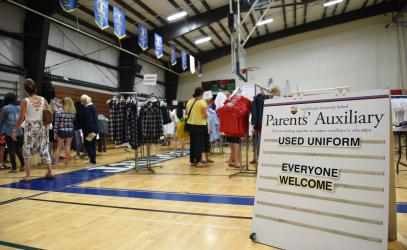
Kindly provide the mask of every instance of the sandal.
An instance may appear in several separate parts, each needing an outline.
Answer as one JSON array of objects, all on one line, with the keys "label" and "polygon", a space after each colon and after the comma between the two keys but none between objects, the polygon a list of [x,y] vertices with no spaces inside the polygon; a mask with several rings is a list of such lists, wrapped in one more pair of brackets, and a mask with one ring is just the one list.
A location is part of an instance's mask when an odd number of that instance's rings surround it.
[{"label": "sandal", "polygon": [[23,177],[24,178],[20,179],[20,182],[30,182],[33,180],[31,178]]},{"label": "sandal", "polygon": [[199,168],[203,168],[210,167],[208,165],[201,163],[203,162],[198,162],[195,167]]}]

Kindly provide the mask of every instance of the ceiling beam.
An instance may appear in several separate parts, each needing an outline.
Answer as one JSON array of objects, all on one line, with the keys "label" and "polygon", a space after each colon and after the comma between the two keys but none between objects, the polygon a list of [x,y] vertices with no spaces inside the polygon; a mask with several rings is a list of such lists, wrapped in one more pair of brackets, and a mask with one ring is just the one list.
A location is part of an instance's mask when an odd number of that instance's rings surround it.
[{"label": "ceiling beam", "polygon": [[345,13],[350,0],[346,0],[345,4],[344,5],[344,9],[343,7],[342,14],[344,14]]},{"label": "ceiling beam", "polygon": [[337,10],[338,4],[336,4],[333,10],[332,15],[333,16],[335,16]]},{"label": "ceiling beam", "polygon": [[284,28],[287,29],[287,20],[286,13],[285,2],[286,1],[282,0],[282,3],[283,7],[282,7],[284,22]]},{"label": "ceiling beam", "polygon": [[[263,25],[265,29],[267,34],[271,33],[270,32],[267,24],[265,25]],[[260,10],[261,15],[259,16],[262,16],[264,12],[264,10]]]},{"label": "ceiling beam", "polygon": [[366,7],[369,1],[370,0],[365,0],[362,6],[360,7],[362,8]]},{"label": "ceiling beam", "polygon": [[257,37],[258,36],[260,36],[258,29],[256,26],[256,22],[253,15],[253,11],[251,14],[250,12],[250,17],[252,24],[255,29]]},{"label": "ceiling beam", "polygon": [[306,23],[307,13],[307,6],[308,8],[307,2],[305,2],[304,7],[303,23],[304,25]]},{"label": "ceiling beam", "polygon": [[94,25],[87,22],[81,20],[62,10],[61,10],[57,13],[60,15],[70,20],[74,23],[78,23],[79,25],[84,27],[97,33],[100,37],[105,38],[107,38],[116,42],[117,41],[117,37],[109,33],[108,33],[96,28]]},{"label": "ceiling beam", "polygon": [[[223,19],[227,18],[229,11],[229,5],[225,5],[220,7],[195,15],[191,17],[187,17],[182,20],[176,22],[170,23],[162,27],[157,28],[154,32],[161,34],[168,40],[172,40],[175,38],[193,31]],[[241,0],[242,12],[247,12],[251,6],[248,6],[246,0]],[[293,6],[292,2],[286,4],[275,5],[269,8],[272,9],[277,9],[288,6]],[[313,2],[319,0],[310,0],[306,1],[302,1],[297,3],[297,5]],[[175,1],[169,1],[170,3]]]},{"label": "ceiling beam", "polygon": [[[246,48],[286,37],[327,27],[344,23],[353,21],[378,15],[394,11],[400,10],[402,6],[394,1],[383,3],[344,13],[344,14],[334,16],[308,23],[294,27],[275,32],[265,35],[251,39],[246,44]],[[206,53],[199,57],[200,62],[203,64],[224,56],[230,55],[230,47],[224,47],[222,48],[206,52]]]},{"label": "ceiling beam", "polygon": [[[218,32],[209,24],[209,26],[208,26],[211,32],[215,34],[215,35],[218,39],[223,45],[223,46],[227,46],[227,45]],[[211,9],[207,2],[204,0],[202,0],[201,3],[206,9],[207,11],[211,11]],[[218,24],[226,35],[228,34],[225,28],[220,21],[217,21]]]},{"label": "ceiling beam", "polygon": [[321,19],[325,19],[327,12],[327,7],[324,7],[323,14],[321,18]]},{"label": "ceiling beam", "polygon": [[294,14],[293,12],[294,17],[294,26],[298,25],[297,24],[297,7],[296,0],[294,0],[294,7],[293,5],[294,11],[293,10]]},{"label": "ceiling beam", "polygon": [[[199,16],[200,12],[194,4],[189,0],[184,0],[185,3],[190,6],[193,11],[197,16],[198,14]],[[197,30],[199,31],[199,33],[203,36],[205,37],[210,36],[201,28]],[[211,43],[213,47],[218,48],[220,47],[212,40],[210,40]],[[178,5],[176,3],[176,5],[174,7]]]}]

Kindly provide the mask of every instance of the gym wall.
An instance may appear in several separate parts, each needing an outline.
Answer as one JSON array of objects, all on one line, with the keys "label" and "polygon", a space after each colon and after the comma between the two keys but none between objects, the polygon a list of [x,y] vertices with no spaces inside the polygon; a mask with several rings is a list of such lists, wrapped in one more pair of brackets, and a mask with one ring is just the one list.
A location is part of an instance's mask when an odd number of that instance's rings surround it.
[{"label": "gym wall", "polygon": [[71,97],[74,102],[79,101],[82,94],[86,94],[92,98],[92,101],[96,106],[98,113],[109,117],[109,110],[108,106],[106,102],[113,97],[114,93],[110,93],[106,91],[93,91],[87,88],[73,88],[66,84],[54,83],[55,93],[55,97],[56,97],[61,99],[65,97]]},{"label": "gym wall", "polygon": [[[46,67],[53,66],[59,63],[63,63],[60,66],[52,67],[52,74],[83,81],[99,85],[117,88],[118,86],[118,73],[115,69],[108,68],[88,62],[77,59],[70,61],[68,61],[73,58],[48,49],[46,57]],[[49,45],[80,55],[85,55],[89,58],[115,66],[118,66],[118,56],[119,52],[115,49],[83,35],[55,24],[51,22],[50,33],[48,41]],[[99,51],[95,53],[91,52]],[[70,62],[64,63],[65,61]]]},{"label": "gym wall", "polygon": [[[9,61],[2,56],[0,56],[0,64],[9,66],[13,67],[18,66],[22,66],[23,62],[23,45],[21,41],[16,39],[11,38],[4,36],[0,36],[0,50],[3,55],[9,59]],[[0,15],[0,22],[2,25],[2,29],[8,32],[17,34],[23,32],[23,22],[25,15],[24,11],[18,8],[3,2],[0,2],[0,8],[2,11],[2,15]],[[9,88],[14,88],[17,83],[21,83],[23,79],[20,75],[12,73],[0,71],[0,99],[2,99],[4,94],[8,92],[13,92],[15,91]],[[21,88],[19,88],[20,90],[19,94],[22,95]]]},{"label": "gym wall", "polygon": [[[259,70],[249,73],[249,83],[255,83],[267,87],[269,78],[273,78],[273,83],[281,87],[283,94],[286,94],[286,82],[289,81],[289,93],[298,89],[302,90],[350,85],[355,90],[386,88],[406,88],[407,75],[406,71],[405,56],[401,55],[398,44],[398,29],[391,21],[391,15],[384,16],[382,15],[357,21],[309,32],[266,43],[247,49],[247,66],[260,66]],[[177,100],[185,100],[191,97],[195,87],[200,86],[202,81],[235,78],[238,85],[243,84],[231,71],[231,60],[229,55],[203,65],[203,76],[200,78],[187,72],[180,77],[177,95]],[[384,27],[390,22],[389,28]]]}]

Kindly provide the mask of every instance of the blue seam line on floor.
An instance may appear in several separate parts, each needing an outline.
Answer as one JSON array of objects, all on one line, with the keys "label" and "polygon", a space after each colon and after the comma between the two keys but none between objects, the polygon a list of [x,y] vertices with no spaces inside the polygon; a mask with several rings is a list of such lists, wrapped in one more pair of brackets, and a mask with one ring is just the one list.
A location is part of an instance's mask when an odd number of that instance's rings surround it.
[{"label": "blue seam line on floor", "polygon": [[0,241],[0,246],[5,246],[14,248],[18,249],[31,250],[42,250],[41,248],[37,248],[28,246],[15,243],[3,241]]},{"label": "blue seam line on floor", "polygon": [[[80,187],[75,187],[75,185],[82,183],[93,181],[97,179],[109,177],[121,173],[119,172],[106,172],[102,169],[96,169],[83,169],[56,175],[55,179],[50,180],[43,178],[34,179],[30,182],[17,182],[0,186],[1,187],[24,189],[59,192],[96,195],[113,196],[133,198],[155,199],[194,202],[242,205],[248,205],[253,206],[254,202],[254,198],[250,196],[234,196],[205,194],[195,194],[163,192],[154,191],[130,190],[103,189]],[[407,204],[399,203],[397,205],[397,211],[401,213],[407,213]],[[128,161],[121,164],[113,164],[120,168],[124,165],[128,165]]]},{"label": "blue seam line on floor", "polygon": [[177,193],[157,192],[142,191],[136,190],[132,190],[124,191],[126,190],[104,189],[91,188],[81,187],[67,187],[61,190],[57,190],[56,192],[72,193],[81,194],[98,195],[109,196],[122,197],[133,198],[150,199],[167,200],[178,201],[195,202],[210,203],[221,204],[242,205],[246,205],[253,206],[254,202],[254,197],[227,196],[208,195],[188,194]]},{"label": "blue seam line on floor", "polygon": [[[103,178],[112,176],[117,174],[120,172],[108,172],[102,169],[96,169],[102,167],[115,167],[119,169],[123,166],[128,166],[130,161],[125,161],[121,163],[116,163],[111,166],[109,164],[101,166],[98,166],[92,169],[83,169],[60,174],[57,174],[53,180],[49,180],[44,178],[38,178],[34,179],[30,182],[17,182],[0,186],[1,187],[13,188],[34,190],[49,191],[57,191],[69,186],[92,181]],[[184,156],[173,156],[171,159],[167,158],[162,158],[161,162],[181,157]],[[170,152],[165,154],[170,156],[174,152]]]},{"label": "blue seam line on floor", "polygon": [[110,188],[98,187],[94,187],[82,186],[74,185],[70,187],[74,187],[91,189],[97,189],[117,191],[129,192],[145,192],[154,193],[173,194],[179,194],[196,195],[200,196],[204,195],[207,196],[226,197],[236,197],[249,198],[254,199],[254,196],[245,196],[235,195],[215,194],[199,193],[179,192],[167,192],[163,191],[145,190],[128,189],[116,188]]},{"label": "blue seam line on floor", "polygon": [[12,199],[0,202],[0,205],[4,205],[7,204],[21,200],[22,200],[38,196],[44,194],[49,193],[47,192],[43,192],[41,193],[25,197],[19,197]]},{"label": "blue seam line on floor", "polygon": [[87,206],[100,207],[109,208],[120,209],[131,210],[147,212],[169,213],[175,214],[188,215],[198,216],[217,217],[223,218],[240,219],[252,219],[252,217],[244,216],[227,215],[217,214],[200,213],[192,212],[187,212],[168,210],[151,209],[132,207],[115,206],[111,205],[95,204],[89,203],[75,202],[65,201],[53,200],[41,199],[33,198],[29,198],[29,200],[47,202],[66,204],[77,205]]}]

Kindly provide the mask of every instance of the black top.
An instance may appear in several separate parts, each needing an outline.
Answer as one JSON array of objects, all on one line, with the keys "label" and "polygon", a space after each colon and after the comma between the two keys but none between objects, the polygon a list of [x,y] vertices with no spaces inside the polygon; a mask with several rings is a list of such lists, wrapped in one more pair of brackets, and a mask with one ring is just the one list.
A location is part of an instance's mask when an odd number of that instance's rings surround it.
[{"label": "black top", "polygon": [[84,127],[85,111],[85,106],[84,106],[78,101],[76,102],[75,103],[76,113],[75,117],[74,126],[74,130],[79,130],[83,128]]},{"label": "black top", "polygon": [[93,104],[91,104],[85,107],[85,114],[83,127],[82,130],[84,131],[82,132],[87,134],[92,132],[97,133],[99,133],[98,118],[98,114],[96,108],[97,107]]}]

